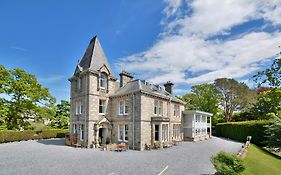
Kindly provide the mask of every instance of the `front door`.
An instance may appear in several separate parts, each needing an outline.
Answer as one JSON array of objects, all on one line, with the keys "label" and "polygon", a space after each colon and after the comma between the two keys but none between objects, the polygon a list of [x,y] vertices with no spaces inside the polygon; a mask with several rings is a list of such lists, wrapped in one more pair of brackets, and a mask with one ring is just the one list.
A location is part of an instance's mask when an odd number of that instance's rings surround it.
[{"label": "front door", "polygon": [[103,136],[103,132],[104,128],[100,128],[99,131],[99,144],[103,144],[103,139],[104,141]]}]

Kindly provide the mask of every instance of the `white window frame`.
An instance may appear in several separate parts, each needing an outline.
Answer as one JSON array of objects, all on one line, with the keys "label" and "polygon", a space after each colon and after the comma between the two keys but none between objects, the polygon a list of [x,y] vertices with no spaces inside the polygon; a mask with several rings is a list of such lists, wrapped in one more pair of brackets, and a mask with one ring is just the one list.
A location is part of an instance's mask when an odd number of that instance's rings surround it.
[{"label": "white window frame", "polygon": [[129,107],[129,101],[128,100],[124,100],[124,115],[128,115]]},{"label": "white window frame", "polygon": [[[100,75],[99,80],[99,88],[102,89],[106,89],[107,87],[107,85],[108,81],[107,83],[108,75],[104,72],[103,71]],[[104,81],[104,86],[101,85],[103,85],[102,81],[103,83]],[[103,77],[104,76],[106,77]]]},{"label": "white window frame", "polygon": [[163,109],[164,104],[163,106],[163,101],[159,100],[154,100],[154,109],[153,107],[154,113],[153,111],[154,115],[161,116],[163,116],[163,111],[164,107]]},{"label": "white window frame", "polygon": [[80,126],[80,140],[84,140],[84,133],[85,135],[84,129],[84,125],[82,123]]},{"label": "white window frame", "polygon": [[[128,100],[121,100],[123,101],[119,101],[118,110],[119,111],[118,114],[121,115],[128,115],[129,108],[129,104]],[[127,108],[127,112],[126,110]]]},{"label": "white window frame", "polygon": [[157,115],[158,113],[158,100],[154,100],[154,106],[153,111],[154,109],[154,115]]},{"label": "white window frame", "polygon": [[72,131],[75,135],[77,131],[77,125],[76,124],[72,124]]},{"label": "white window frame", "polygon": [[118,110],[119,108],[119,115],[123,115],[124,113],[124,101],[119,101]]},{"label": "white window frame", "polygon": [[[118,127],[118,141],[121,142],[128,142],[128,138],[129,128],[128,124],[119,124]],[[126,138],[127,136],[127,140]]]},{"label": "white window frame", "polygon": [[[106,100],[100,99],[99,100],[99,114],[105,114],[106,108]],[[102,106],[102,112],[100,112],[100,107]],[[101,101],[103,104],[103,105],[101,105]]]},{"label": "white window frame", "polygon": [[167,124],[162,124],[162,141],[166,141],[165,142],[169,140],[169,125]]},{"label": "white window frame", "polygon": [[178,104],[174,104],[174,116],[176,117],[180,117],[180,106]]},{"label": "white window frame", "polygon": [[180,124],[174,124],[173,127],[173,136],[175,139],[180,138]]},{"label": "white window frame", "polygon": [[76,106],[75,107],[77,108],[75,110],[77,111],[75,111],[76,115],[81,115],[83,112],[83,106],[82,101],[76,101]]},{"label": "white window frame", "polygon": [[195,120],[198,124],[200,121],[200,115],[196,115]]}]

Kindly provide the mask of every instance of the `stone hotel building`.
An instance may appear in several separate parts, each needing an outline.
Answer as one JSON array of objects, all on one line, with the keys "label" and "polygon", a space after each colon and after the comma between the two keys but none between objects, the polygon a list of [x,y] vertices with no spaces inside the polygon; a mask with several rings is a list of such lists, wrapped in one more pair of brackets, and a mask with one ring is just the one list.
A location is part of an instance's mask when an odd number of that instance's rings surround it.
[{"label": "stone hotel building", "polygon": [[211,114],[199,111],[184,111],[184,102],[172,95],[173,82],[168,81],[163,87],[159,85],[155,85],[143,80],[134,79],[130,73],[125,72],[121,72],[119,80],[114,76],[107,59],[96,35],[90,42],[86,51],[83,57],[77,66],[73,75],[69,80],[71,83],[71,133],[75,133],[85,147],[90,147],[102,145],[108,143],[118,143],[123,142],[127,143],[130,149],[140,150],[144,150],[146,144],[153,145],[156,141],[161,144],[175,140],[179,141],[204,139],[209,136],[210,128]]}]

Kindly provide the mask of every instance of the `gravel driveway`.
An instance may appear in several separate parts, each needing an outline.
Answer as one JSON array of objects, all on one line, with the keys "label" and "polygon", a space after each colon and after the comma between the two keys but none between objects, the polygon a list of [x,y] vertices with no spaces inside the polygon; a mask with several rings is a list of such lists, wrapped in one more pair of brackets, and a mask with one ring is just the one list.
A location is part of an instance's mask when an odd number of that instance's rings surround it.
[{"label": "gravel driveway", "polygon": [[64,139],[37,140],[0,144],[0,175],[4,175],[8,174],[17,175],[73,175],[131,175],[135,174],[140,175],[156,175],[165,169],[162,174],[191,175],[212,174],[215,172],[210,161],[210,156],[222,150],[233,152],[237,152],[241,147],[241,143],[231,141],[214,137],[206,141],[194,142],[183,142],[179,145],[167,149],[147,151],[134,151],[130,150],[125,152],[117,152],[101,151],[94,149],[87,149],[75,148],[64,146]]}]

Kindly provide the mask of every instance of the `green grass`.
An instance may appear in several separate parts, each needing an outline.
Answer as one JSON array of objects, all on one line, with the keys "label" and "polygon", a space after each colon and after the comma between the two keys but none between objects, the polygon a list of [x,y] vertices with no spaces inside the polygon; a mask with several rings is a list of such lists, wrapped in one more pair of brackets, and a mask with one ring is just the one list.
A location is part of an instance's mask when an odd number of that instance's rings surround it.
[{"label": "green grass", "polygon": [[258,147],[252,144],[251,144],[248,150],[246,157],[244,158],[244,162],[246,167],[245,171],[241,174],[245,175],[280,175],[281,173],[281,159],[279,159],[275,157],[269,153]]}]

